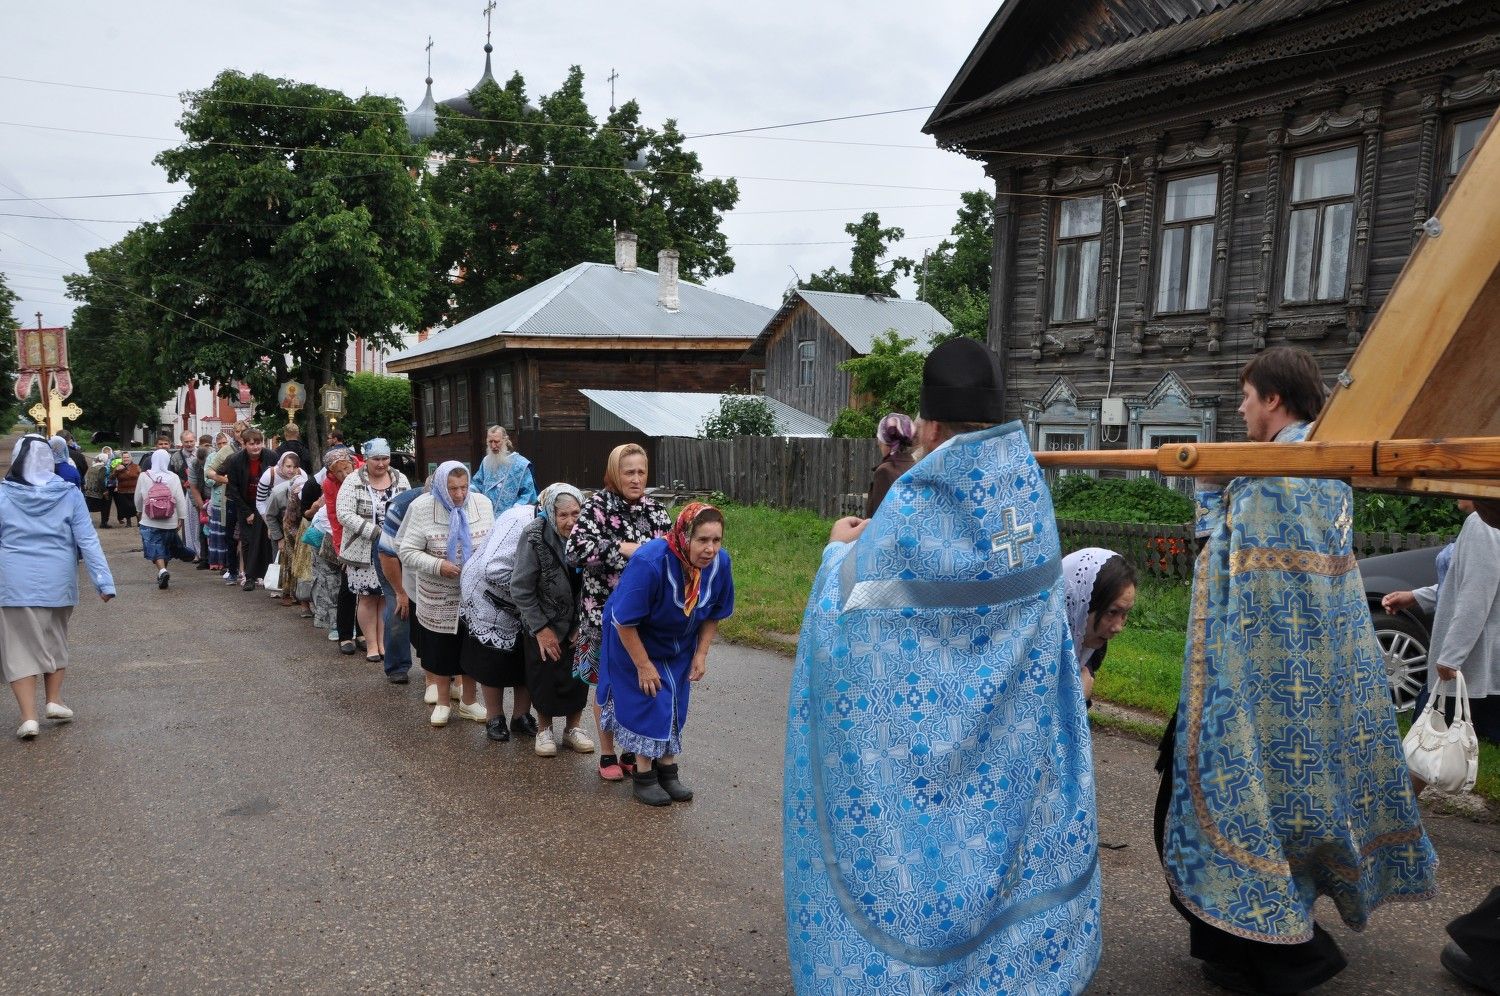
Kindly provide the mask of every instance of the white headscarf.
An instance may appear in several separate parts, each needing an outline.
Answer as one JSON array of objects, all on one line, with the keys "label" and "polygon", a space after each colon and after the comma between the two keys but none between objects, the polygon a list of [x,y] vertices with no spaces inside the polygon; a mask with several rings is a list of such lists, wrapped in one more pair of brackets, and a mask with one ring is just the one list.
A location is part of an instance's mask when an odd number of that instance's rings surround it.
[{"label": "white headscarf", "polygon": [[471,634],[483,644],[505,650],[515,647],[520,627],[519,612],[501,609],[485,595],[491,590],[509,604],[509,586],[523,527],[536,518],[537,511],[534,506],[523,504],[508,509],[499,516],[489,534],[481,551],[464,563],[460,577],[460,612]]},{"label": "white headscarf", "polygon": [[1084,548],[1068,555],[1062,559],[1062,572],[1066,587],[1065,600],[1067,616],[1076,652],[1081,664],[1093,655],[1093,651],[1085,651],[1081,644],[1086,634],[1088,611],[1096,579],[1103,565],[1118,554],[1113,551],[1102,548]]},{"label": "white headscarf", "polygon": [[59,435],[53,435],[48,441],[50,449],[53,454],[55,463],[58,464],[69,462],[68,450],[66,441]]},{"label": "white headscarf", "polygon": [[167,450],[157,449],[153,450],[148,462],[148,469],[153,475],[170,473],[171,452]]},{"label": "white headscarf", "polygon": [[55,470],[56,462],[48,441],[40,435],[28,434],[19,439],[12,450],[11,469],[5,479],[32,486],[41,486],[58,479]]}]

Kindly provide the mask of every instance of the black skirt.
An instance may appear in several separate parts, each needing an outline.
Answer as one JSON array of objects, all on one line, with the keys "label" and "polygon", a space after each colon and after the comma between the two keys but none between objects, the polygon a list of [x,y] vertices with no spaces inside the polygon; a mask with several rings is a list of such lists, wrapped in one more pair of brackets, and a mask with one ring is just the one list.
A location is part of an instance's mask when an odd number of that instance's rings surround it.
[{"label": "black skirt", "polygon": [[413,607],[410,613],[410,631],[413,650],[420,660],[422,669],[432,675],[454,677],[462,674],[461,660],[464,632],[463,623],[459,622],[459,632],[455,634],[438,633],[426,629],[420,622]]},{"label": "black skirt", "polygon": [[551,717],[566,717],[582,711],[587,703],[589,686],[574,675],[574,645],[565,641],[561,643],[562,656],[556,661],[544,661],[541,656],[539,646],[535,638],[526,635],[520,642],[524,655],[526,684],[531,693],[536,712]]},{"label": "black skirt", "polygon": [[461,656],[462,672],[480,684],[492,688],[505,688],[525,685],[525,673],[524,662],[519,639],[516,646],[508,650],[499,649],[485,644],[466,632],[466,628],[460,624],[464,633]]}]

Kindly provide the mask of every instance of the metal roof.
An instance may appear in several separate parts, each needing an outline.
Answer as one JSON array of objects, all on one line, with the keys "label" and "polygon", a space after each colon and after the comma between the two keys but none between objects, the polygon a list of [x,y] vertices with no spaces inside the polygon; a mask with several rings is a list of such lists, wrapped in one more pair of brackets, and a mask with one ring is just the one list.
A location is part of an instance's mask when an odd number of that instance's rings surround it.
[{"label": "metal roof", "polygon": [[389,362],[401,362],[499,337],[574,337],[753,340],[773,314],[772,309],[710,290],[689,281],[678,280],[679,310],[670,313],[658,304],[658,274],[653,271],[637,269],[628,273],[608,264],[585,262],[577,265],[444,330],[392,358]]},{"label": "metal roof", "polygon": [[[718,412],[725,395],[716,393],[650,392],[580,389],[584,396],[647,435],[652,437],[671,436],[697,437],[706,419]],[[769,397],[764,397],[776,420],[777,434],[787,436],[828,436],[829,424]]]},{"label": "metal roof", "polygon": [[828,323],[856,354],[868,355],[877,337],[892,329],[904,338],[913,340],[916,351],[925,352],[931,348],[935,334],[951,334],[954,326],[927,302],[888,297],[797,289],[788,295],[781,308],[761,330],[754,348],[760,351],[802,299]]}]

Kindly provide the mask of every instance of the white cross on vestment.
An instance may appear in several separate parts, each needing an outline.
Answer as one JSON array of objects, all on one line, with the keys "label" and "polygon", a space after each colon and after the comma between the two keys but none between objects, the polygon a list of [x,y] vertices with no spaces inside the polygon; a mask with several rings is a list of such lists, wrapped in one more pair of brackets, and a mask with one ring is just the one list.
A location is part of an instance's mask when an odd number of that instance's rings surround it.
[{"label": "white cross on vestment", "polygon": [[991,536],[992,556],[1004,551],[1007,561],[1007,566],[1011,568],[1019,567],[1022,560],[1022,546],[1036,539],[1034,523],[1017,524],[1017,514],[1015,508],[1007,508],[1002,511],[1002,529]]}]

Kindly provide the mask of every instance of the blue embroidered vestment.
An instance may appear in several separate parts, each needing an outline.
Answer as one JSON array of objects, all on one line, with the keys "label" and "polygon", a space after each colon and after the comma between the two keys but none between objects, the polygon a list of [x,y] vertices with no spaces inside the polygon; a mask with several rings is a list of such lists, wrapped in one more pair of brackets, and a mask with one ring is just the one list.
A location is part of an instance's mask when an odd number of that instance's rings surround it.
[{"label": "blue embroidered vestment", "polygon": [[790,967],[799,994],[1078,993],[1089,983],[1100,957],[1100,891],[1090,738],[1077,663],[1066,623],[1058,541],[1049,492],[1017,422],[953,438],[899,478],[856,543],[828,545],[801,630],[789,705],[784,797],[784,873]]},{"label": "blue embroidered vestment", "polygon": [[535,485],[530,461],[519,454],[511,453],[498,472],[492,475],[485,468],[481,459],[473,475],[472,488],[490,499],[496,516],[516,505],[537,503],[538,495]]},{"label": "blue embroidered vestment", "polygon": [[[1293,478],[1235,478],[1223,492],[1201,492],[1197,531],[1204,541],[1195,573],[1173,767],[1173,791],[1165,827],[1164,859],[1168,880],[1177,897],[1201,920],[1238,936],[1271,943],[1299,943],[1312,938],[1314,902],[1329,894],[1346,925],[1361,930],[1374,909],[1387,900],[1424,898],[1434,893],[1436,861],[1412,796],[1384,668],[1352,548],[1352,490],[1340,481]],[[1284,429],[1277,441],[1301,441],[1307,426],[1299,424]]]}]

